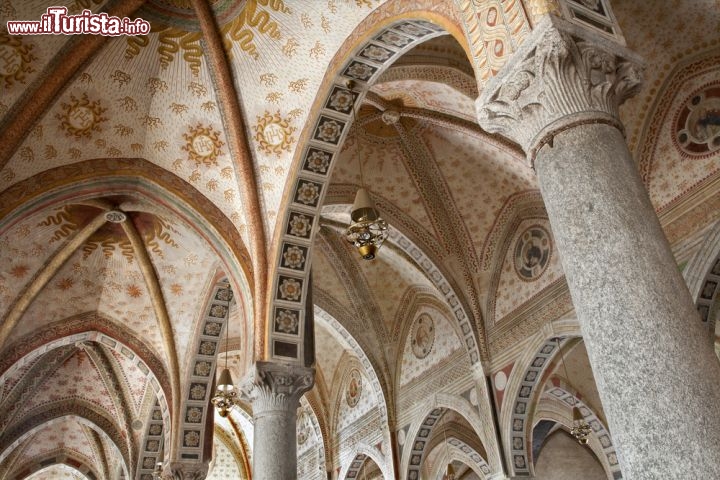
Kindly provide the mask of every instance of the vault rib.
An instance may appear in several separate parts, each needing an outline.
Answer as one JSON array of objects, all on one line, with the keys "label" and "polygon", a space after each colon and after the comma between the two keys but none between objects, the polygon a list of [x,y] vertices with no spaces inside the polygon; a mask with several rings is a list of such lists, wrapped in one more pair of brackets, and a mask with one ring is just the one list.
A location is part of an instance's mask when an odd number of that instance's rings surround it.
[{"label": "vault rib", "polygon": [[87,239],[106,223],[105,213],[97,216],[78,232],[62,247],[56,253],[35,276],[13,303],[0,327],[0,350],[4,346],[12,331],[37,295],[72,255],[77,250],[84,244]]},{"label": "vault rib", "polygon": [[237,170],[239,177],[239,184],[243,205],[246,210],[250,240],[250,251],[253,261],[253,302],[254,310],[253,314],[255,331],[254,342],[254,357],[268,358],[269,354],[265,340],[266,331],[265,320],[269,300],[266,296],[268,275],[268,266],[265,240],[265,227],[261,211],[253,160],[245,134],[246,130],[239,101],[239,93],[234,84],[231,69],[225,52],[221,35],[214,18],[209,2],[202,0],[192,0],[193,7],[197,13],[204,40],[206,44],[209,61],[220,102],[220,108],[224,114],[223,119],[227,124],[229,147],[235,154]]},{"label": "vault rib", "polygon": [[157,274],[152,264],[149,254],[137,229],[130,219],[129,216],[121,224],[128,238],[137,257],[138,263],[147,286],[161,333],[166,353],[166,359],[169,365],[172,396],[171,436],[170,458],[175,458],[177,447],[177,438],[179,434],[181,420],[180,409],[180,374],[179,361],[172,326]]},{"label": "vault rib", "polygon": [[[35,124],[50,107],[73,77],[86,62],[97,53],[106,42],[111,38],[103,35],[78,35],[64,46],[62,57],[54,62],[54,68],[45,75],[46,80],[35,84],[27,90],[25,94],[11,109],[5,117],[13,120],[0,129],[0,170],[5,166]],[[107,12],[108,16],[129,17],[143,4],[145,0],[124,0],[112,2]]]}]

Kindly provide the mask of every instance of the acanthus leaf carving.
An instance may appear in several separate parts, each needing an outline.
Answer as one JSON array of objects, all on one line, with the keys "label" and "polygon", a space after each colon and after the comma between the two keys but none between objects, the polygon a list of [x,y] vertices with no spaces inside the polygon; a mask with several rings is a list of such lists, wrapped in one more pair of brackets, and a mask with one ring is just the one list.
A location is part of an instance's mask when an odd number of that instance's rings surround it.
[{"label": "acanthus leaf carving", "polygon": [[537,30],[525,48],[517,52],[517,57],[509,62],[505,70],[483,92],[476,104],[479,124],[488,132],[499,133],[520,144],[532,162],[536,151],[558,132],[578,123],[597,122],[611,123],[621,129],[618,106],[638,92],[642,82],[642,67],[639,58],[620,45],[596,38],[592,32],[587,32],[560,19],[549,17]]},{"label": "acanthus leaf carving", "polygon": [[252,404],[254,413],[261,411],[281,411],[294,412],[299,405],[299,398],[314,385],[315,369],[292,365],[285,365],[272,362],[257,362],[251,375],[243,382],[241,390],[242,396]]}]

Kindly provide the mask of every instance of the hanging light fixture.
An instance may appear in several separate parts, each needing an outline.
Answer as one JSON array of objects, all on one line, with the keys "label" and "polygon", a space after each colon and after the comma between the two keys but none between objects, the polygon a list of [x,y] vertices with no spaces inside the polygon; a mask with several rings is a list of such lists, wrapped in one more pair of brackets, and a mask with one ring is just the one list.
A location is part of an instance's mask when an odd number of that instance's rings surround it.
[{"label": "hanging light fixture", "polygon": [[[356,194],[351,213],[351,223],[345,231],[346,240],[355,246],[363,259],[368,260],[374,259],[379,248],[388,236],[388,223],[382,219],[364,184],[362,160],[358,158],[360,174],[360,187]],[[353,103],[351,110],[355,123],[358,124]],[[354,86],[354,82],[350,81],[346,84],[351,91]]]},{"label": "hanging light fixture", "polygon": [[[577,401],[576,399],[573,409],[573,414],[572,427],[569,433],[582,445],[587,445],[589,441],[589,436],[592,432],[591,428],[585,420],[580,410],[577,405]],[[565,365],[563,352],[560,348],[560,341],[559,336],[555,338],[561,357],[561,361],[566,379],[572,384]],[[573,398],[577,398],[576,393]]]},{"label": "hanging light fixture", "polygon": [[231,408],[235,405],[237,397],[237,393],[229,370],[227,366],[229,342],[229,324],[226,323],[226,338],[225,361],[225,366],[221,372],[216,388],[215,394],[211,399],[212,404],[216,407],[219,415],[223,418],[227,416]]}]

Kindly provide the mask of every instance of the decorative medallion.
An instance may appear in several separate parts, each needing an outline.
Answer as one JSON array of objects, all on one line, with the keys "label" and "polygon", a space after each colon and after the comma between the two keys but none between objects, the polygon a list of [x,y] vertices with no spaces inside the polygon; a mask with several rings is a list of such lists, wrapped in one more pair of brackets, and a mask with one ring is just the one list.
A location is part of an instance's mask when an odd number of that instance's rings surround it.
[{"label": "decorative medallion", "polygon": [[208,361],[199,361],[195,363],[194,371],[194,375],[199,376],[205,377],[209,376],[212,368],[212,363]]},{"label": "decorative medallion", "polygon": [[183,447],[199,447],[200,443],[200,432],[192,430],[193,431],[185,431],[183,438]]},{"label": "decorative medallion", "polygon": [[675,132],[674,139],[679,149],[687,156],[695,158],[705,158],[720,150],[720,86],[716,83],[692,94],[684,103],[677,114],[675,122]]},{"label": "decorative medallion", "polygon": [[26,75],[33,72],[34,68],[31,67],[31,63],[37,59],[31,52],[35,45],[24,43],[22,37],[0,34],[0,80],[2,80],[4,90],[13,86],[16,82],[24,84],[26,79]]},{"label": "decorative medallion", "polygon": [[297,302],[301,300],[302,286],[302,282],[294,278],[284,277],[280,277],[280,280],[278,288],[278,299]]},{"label": "decorative medallion", "polygon": [[220,133],[209,126],[205,126],[199,123],[196,127],[189,127],[189,133],[184,133],[183,136],[187,143],[181,147],[183,151],[188,152],[188,156],[191,161],[194,161],[197,166],[203,165],[208,166],[217,165],[217,158],[223,153],[221,147],[225,144],[220,139]]},{"label": "decorative medallion", "polygon": [[314,139],[337,145],[339,142],[345,123],[328,117],[321,116],[314,134]]},{"label": "decorative medallion", "polygon": [[412,327],[411,336],[411,346],[413,354],[419,359],[423,359],[429,354],[432,349],[435,337],[435,329],[433,319],[427,314],[421,314],[416,320]]},{"label": "decorative medallion", "polygon": [[101,106],[100,100],[92,101],[89,100],[87,93],[83,93],[79,99],[71,94],[69,103],[61,102],[61,107],[62,113],[56,114],[56,118],[60,121],[59,128],[65,131],[66,136],[73,137],[77,139],[86,138],[90,138],[93,132],[98,132],[102,131],[100,124],[108,120],[103,114],[107,109]]},{"label": "decorative medallion", "polygon": [[279,333],[292,334],[298,335],[299,315],[297,311],[286,309],[276,309],[275,314],[275,331]]},{"label": "decorative medallion", "polygon": [[206,384],[196,383],[191,384],[189,399],[192,400],[204,400],[207,390]]},{"label": "decorative medallion", "polygon": [[288,224],[287,234],[306,239],[310,237],[312,224],[312,217],[294,212],[291,212]]},{"label": "decorative medallion", "polygon": [[302,270],[304,266],[306,258],[307,248],[301,246],[290,244],[283,244],[283,259],[282,266],[288,268],[298,270]]},{"label": "decorative medallion", "polygon": [[202,407],[196,407],[195,406],[187,408],[185,421],[189,423],[200,423],[202,420]]},{"label": "decorative medallion", "polygon": [[345,395],[347,404],[353,409],[359,402],[361,396],[362,390],[362,377],[360,371],[356,369],[352,369],[349,375],[350,380],[349,381]]},{"label": "decorative medallion", "polygon": [[289,118],[282,119],[278,110],[275,114],[270,114],[267,110],[262,118],[257,116],[257,123],[254,128],[255,130],[255,139],[258,143],[260,149],[266,154],[274,153],[279,157],[283,150],[290,151],[291,145],[296,141],[292,135],[296,128],[289,125]]},{"label": "decorative medallion", "polygon": [[353,104],[357,95],[353,92],[347,89],[336,86],[326,103],[326,108],[337,111],[338,112],[347,114],[351,112]]},{"label": "decorative medallion", "polygon": [[403,48],[414,40],[410,37],[401,35],[396,32],[388,30],[384,32],[375,39],[377,40],[397,48]]},{"label": "decorative medallion", "polygon": [[536,225],[528,228],[521,234],[516,243],[514,254],[514,259],[515,271],[522,280],[527,281],[531,281],[540,277],[543,273],[548,265],[552,250],[550,235],[545,228]]},{"label": "decorative medallion", "polygon": [[309,148],[305,161],[304,169],[317,174],[326,175],[333,155],[325,151],[314,148]]}]

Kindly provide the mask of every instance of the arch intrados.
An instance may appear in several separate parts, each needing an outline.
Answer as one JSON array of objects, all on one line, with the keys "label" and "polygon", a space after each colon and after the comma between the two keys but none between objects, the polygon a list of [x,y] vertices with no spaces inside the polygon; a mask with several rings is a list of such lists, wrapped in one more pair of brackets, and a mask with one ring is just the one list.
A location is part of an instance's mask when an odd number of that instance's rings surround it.
[{"label": "arch intrados", "polygon": [[[76,470],[86,476],[85,471],[91,473],[96,480],[102,478],[86,459],[81,458],[77,453],[68,451],[67,449],[62,449],[59,453],[55,452],[52,454],[33,458],[18,467],[11,469],[16,472],[23,472],[20,474],[13,474],[8,477],[9,479],[20,480],[28,477],[24,474],[28,471],[30,475],[37,473],[48,467],[55,465],[62,464],[66,465]],[[54,463],[50,464],[51,460]],[[21,478],[20,475],[25,475]]]},{"label": "arch intrados", "polygon": [[[352,459],[348,464],[341,468],[338,478],[341,479],[348,479],[348,474],[352,471],[358,472],[365,463],[369,460],[373,461],[379,468],[383,474],[383,478],[388,479],[394,478],[394,476],[387,465],[386,458],[376,447],[362,443],[357,446],[353,452]],[[357,469],[352,468],[353,462],[358,460],[362,462]]]},{"label": "arch intrados", "polygon": [[[406,256],[411,265],[416,268],[439,292],[446,292],[443,296],[439,294],[438,298],[453,310],[454,314],[447,317],[469,356],[471,365],[478,365],[474,368],[482,368],[479,362],[481,356],[478,339],[476,333],[478,324],[482,324],[482,318],[472,318],[471,309],[466,303],[462,290],[454,282],[452,278],[433,257],[426,253],[429,249],[423,245],[419,245],[408,237],[403,230],[402,225],[393,225],[388,238],[383,244],[398,249],[401,253],[401,257]],[[349,214],[352,204],[347,202],[351,199],[334,198],[332,203],[323,206],[323,212]],[[397,332],[393,332],[394,337]]]},{"label": "arch intrados", "polygon": [[[50,413],[54,413],[53,410],[58,411],[63,411],[68,413],[61,413],[44,421],[26,422],[21,426],[22,433],[18,435],[8,443],[7,440],[2,443],[7,445],[0,452],[0,463],[2,463],[12,451],[28,439],[32,437],[41,430],[47,427],[70,419],[87,426],[103,437],[115,448],[118,458],[122,459],[122,463],[126,476],[130,466],[126,463],[132,459],[128,458],[129,453],[126,448],[120,448],[115,439],[120,440],[122,437],[118,429],[115,433],[115,438],[102,427],[81,413],[73,410],[91,410],[84,407],[73,404],[73,400],[67,400],[65,401],[56,403]],[[112,420],[108,418],[104,418],[108,425],[114,426]],[[8,432],[3,432],[1,438]],[[69,407],[79,407],[73,409]],[[40,410],[44,409],[41,405]]]},{"label": "arch intrados", "polygon": [[[151,385],[158,385],[156,393],[163,392],[157,397],[161,404],[165,402],[165,411],[168,407],[168,399],[172,397],[169,382],[169,376],[158,356],[153,352],[151,347],[144,344],[141,340],[133,338],[126,331],[124,336],[117,335],[118,331],[114,329],[104,328],[99,325],[82,325],[75,331],[48,341],[44,341],[44,332],[52,333],[55,325],[66,322],[67,318],[50,325],[40,331],[22,338],[13,343],[3,353],[12,363],[0,363],[4,368],[0,376],[0,383],[4,382],[8,376],[13,374],[16,368],[33,361],[52,350],[68,345],[80,342],[91,341],[120,352],[123,347],[140,359],[148,370],[148,380]],[[142,345],[148,350],[144,353],[140,353],[134,345]],[[103,337],[115,342],[115,346],[102,341]],[[102,320],[101,316],[95,320]],[[33,339],[39,340],[33,343]],[[147,358],[151,355],[155,358]],[[111,320],[113,324],[118,323]]]},{"label": "arch intrados", "polygon": [[[424,450],[431,442],[433,431],[441,422],[442,417],[449,411],[453,411],[467,422],[482,447],[486,451],[492,440],[487,438],[483,432],[481,419],[477,410],[469,401],[462,397],[443,393],[438,393],[425,401],[419,411],[424,412],[409,428],[406,435],[405,446],[400,464],[401,470],[405,476],[409,476],[410,468],[410,459],[413,454],[413,447],[419,438],[420,431],[428,419],[432,417],[437,417],[430,427],[430,434],[425,438],[427,442],[424,446],[422,452],[422,458],[425,458],[428,452]],[[438,409],[443,410],[439,415],[435,414]],[[419,465],[422,465],[422,460]]]},{"label": "arch intrados", "polygon": [[[408,3],[398,2],[386,12],[387,5],[381,6],[360,23],[336,53],[335,59],[348,58],[346,62],[332,62],[332,66],[326,73],[299,139],[289,174],[283,188],[284,195],[274,229],[275,235],[272,243],[276,246],[271,256],[274,273],[270,291],[275,291],[280,280],[282,252],[285,246],[298,244],[311,245],[318,230],[317,226],[320,210],[331,177],[333,161],[343,144],[354,116],[349,112],[332,106],[328,101],[336,89],[345,89],[345,95],[350,95],[354,103],[361,102],[367,91],[367,86],[371,85],[388,66],[416,45],[431,38],[449,33],[444,28],[457,31],[457,39],[463,43],[464,35],[437,11],[437,5],[428,4],[427,9],[419,8],[414,4],[409,8],[403,8]],[[381,32],[396,24],[403,32],[408,41],[403,44],[397,40],[383,42],[387,55],[381,60],[370,55],[362,57],[363,50],[379,37]],[[319,141],[323,146],[323,151],[329,155],[327,169],[321,173],[309,171],[303,168],[303,159]],[[301,205],[302,213],[293,206],[297,201],[296,196],[287,194],[292,191],[295,185],[300,189],[300,182],[312,182],[317,187],[318,195],[311,205]],[[270,322],[266,322],[264,333],[267,355],[271,358],[285,359],[284,355],[275,353],[275,345],[283,346],[281,338],[274,335]],[[298,300],[300,307],[307,299],[311,250],[309,249],[303,266],[294,273],[301,276],[301,294]],[[313,138],[313,131],[320,132],[321,122],[340,122],[337,137],[330,141],[319,134]],[[301,337],[295,345],[292,361],[299,362],[304,358],[303,343]],[[267,304],[267,316],[271,318],[274,308],[280,308],[282,301],[278,294]],[[355,73],[350,68],[355,61],[365,64],[365,73]],[[301,328],[305,320],[305,313],[298,308],[297,314]],[[358,82],[349,93],[347,79],[352,77]],[[296,228],[297,221],[316,228],[303,228],[300,234]],[[287,340],[281,352],[287,352]],[[373,73],[367,74],[367,66]]]}]

